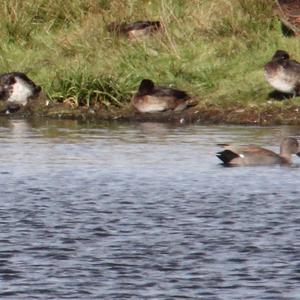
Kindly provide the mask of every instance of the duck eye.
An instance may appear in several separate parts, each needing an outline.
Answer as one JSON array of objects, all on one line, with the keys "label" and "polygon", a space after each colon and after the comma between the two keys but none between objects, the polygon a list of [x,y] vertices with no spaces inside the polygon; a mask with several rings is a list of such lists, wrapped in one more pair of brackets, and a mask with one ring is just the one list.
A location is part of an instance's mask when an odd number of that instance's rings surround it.
[{"label": "duck eye", "polygon": [[282,57],[282,59],[286,60],[289,59],[289,55],[287,54],[283,54]]}]

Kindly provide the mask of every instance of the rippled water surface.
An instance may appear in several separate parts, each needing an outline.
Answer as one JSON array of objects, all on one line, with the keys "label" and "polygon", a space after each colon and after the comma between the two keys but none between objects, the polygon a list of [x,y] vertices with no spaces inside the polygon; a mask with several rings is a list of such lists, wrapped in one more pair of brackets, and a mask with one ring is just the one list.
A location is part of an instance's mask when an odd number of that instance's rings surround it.
[{"label": "rippled water surface", "polygon": [[286,135],[300,136],[300,129],[293,127],[275,127],[271,128],[214,126],[173,126],[153,123],[81,125],[74,121],[48,122],[38,123],[21,120],[2,120],[0,124],[1,155],[0,160],[0,299],[203,299],[207,300],[224,299],[300,299],[300,159],[295,156],[293,167],[280,167],[224,168],[214,155],[219,149],[217,143],[231,142],[263,144],[277,152],[279,140]]}]

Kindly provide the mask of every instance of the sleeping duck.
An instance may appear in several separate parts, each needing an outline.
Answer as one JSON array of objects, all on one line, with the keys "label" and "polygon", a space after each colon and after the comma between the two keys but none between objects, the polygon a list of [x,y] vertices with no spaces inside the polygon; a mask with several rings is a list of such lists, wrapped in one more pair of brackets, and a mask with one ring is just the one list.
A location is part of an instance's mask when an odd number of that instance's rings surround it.
[{"label": "sleeping duck", "polygon": [[23,73],[19,72],[10,72],[12,73],[7,73],[0,75],[0,101],[6,101],[25,106],[28,101],[36,97],[41,91],[41,87],[36,85],[36,84]]},{"label": "sleeping duck", "polygon": [[142,113],[155,112],[159,112],[167,110],[179,111],[183,110],[190,105],[190,96],[184,91],[172,88],[165,87],[161,86],[155,86],[153,81],[148,79],[143,79],[140,84],[139,88],[137,92],[133,97],[131,102],[133,106],[137,111]]},{"label": "sleeping duck", "polygon": [[282,50],[277,50],[273,56],[270,62],[267,63],[264,67],[265,77],[267,81],[272,87],[281,92],[293,94],[295,96],[300,94],[300,63],[294,60],[291,60],[289,55],[286,51]]},{"label": "sleeping duck", "polygon": [[126,22],[121,23],[113,22],[107,26],[108,31],[112,33],[118,34],[122,36],[124,36],[132,40],[138,39],[142,37],[150,35],[160,30],[162,26],[160,22],[158,21],[137,21],[133,23],[124,23]]}]

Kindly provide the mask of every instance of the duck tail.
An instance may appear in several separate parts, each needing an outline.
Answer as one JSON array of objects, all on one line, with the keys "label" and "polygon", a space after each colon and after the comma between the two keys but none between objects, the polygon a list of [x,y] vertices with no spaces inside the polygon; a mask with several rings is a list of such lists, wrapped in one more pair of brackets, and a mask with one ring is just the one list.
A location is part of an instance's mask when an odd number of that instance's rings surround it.
[{"label": "duck tail", "polygon": [[197,97],[192,96],[188,96],[187,102],[187,106],[190,107],[195,106],[199,103],[199,99],[197,99]]},{"label": "duck tail", "polygon": [[125,25],[125,23],[113,22],[109,23],[106,27],[107,31],[111,33],[118,33],[122,30]]},{"label": "duck tail", "polygon": [[156,30],[159,30],[161,27],[161,22],[159,21],[152,21],[151,24]]},{"label": "duck tail", "polygon": [[220,152],[219,152],[215,155],[225,164],[230,164],[231,161],[236,158],[240,156],[235,153],[229,150],[225,150]]}]

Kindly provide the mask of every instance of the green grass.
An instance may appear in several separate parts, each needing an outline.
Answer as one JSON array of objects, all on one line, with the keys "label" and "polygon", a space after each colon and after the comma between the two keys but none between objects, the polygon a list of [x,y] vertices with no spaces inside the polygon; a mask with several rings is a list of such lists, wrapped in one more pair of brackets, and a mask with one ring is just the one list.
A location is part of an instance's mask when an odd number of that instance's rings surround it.
[{"label": "green grass", "polygon": [[[127,103],[143,78],[149,78],[160,84],[174,86],[183,89],[196,96],[202,101],[225,107],[232,104],[246,105],[259,104],[267,101],[267,95],[272,90],[265,81],[263,75],[263,66],[270,58],[276,49],[287,49],[295,59],[300,59],[300,45],[297,39],[283,36],[280,23],[274,12],[274,0],[188,0],[138,0],[119,1],[115,0],[76,0],[72,1],[56,0],[3,0],[0,4],[0,32],[2,40],[0,46],[0,62],[1,72],[17,71],[26,72],[37,84],[41,85],[52,101],[71,98],[79,105],[89,105],[100,101],[106,108],[112,105],[121,106]],[[130,42],[125,39],[112,36],[106,30],[106,25],[112,21],[131,21],[144,19],[161,20],[165,25],[165,33],[136,42]]]}]

